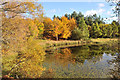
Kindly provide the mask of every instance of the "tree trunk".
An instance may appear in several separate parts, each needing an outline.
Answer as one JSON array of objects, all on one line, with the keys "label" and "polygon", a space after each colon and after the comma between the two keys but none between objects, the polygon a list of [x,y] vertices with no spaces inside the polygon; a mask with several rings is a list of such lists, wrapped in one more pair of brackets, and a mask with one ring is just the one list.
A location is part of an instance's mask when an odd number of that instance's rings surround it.
[{"label": "tree trunk", "polygon": [[56,35],[56,41],[58,41],[58,35]]},{"label": "tree trunk", "polygon": [[[118,28],[119,32],[118,30],[118,37],[119,35],[118,40],[118,51],[119,49],[118,58],[119,60],[117,61],[120,61],[120,32],[119,28],[120,28],[119,26]],[[118,11],[118,19],[119,25],[120,27],[120,11]],[[120,71],[120,62],[118,64],[119,66],[118,71]],[[120,7],[119,5],[119,10],[120,8]],[[119,4],[120,5],[120,1]]]}]

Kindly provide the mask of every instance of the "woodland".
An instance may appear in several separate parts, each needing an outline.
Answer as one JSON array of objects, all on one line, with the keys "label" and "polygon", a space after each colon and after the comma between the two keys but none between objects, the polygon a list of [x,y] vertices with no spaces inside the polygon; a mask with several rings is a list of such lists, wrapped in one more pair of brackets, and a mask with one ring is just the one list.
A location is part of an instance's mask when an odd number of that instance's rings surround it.
[{"label": "woodland", "polygon": [[2,76],[8,77],[13,76],[10,78],[27,77],[40,77],[45,68],[42,67],[42,61],[44,60],[46,52],[40,44],[40,41],[43,40],[47,41],[51,40],[55,41],[68,40],[84,40],[102,38],[118,38],[119,36],[118,31],[119,33],[119,24],[117,21],[113,21],[109,24],[106,24],[103,19],[102,16],[96,14],[89,16],[83,16],[85,15],[80,12],[78,13],[75,11],[70,14],[65,13],[63,17],[55,15],[54,14],[53,19],[44,16],[44,12],[43,7],[40,3],[30,2],[4,2],[0,4],[3,8],[0,8],[2,21],[1,28],[0,26],[1,32],[1,40],[2,44],[1,49],[3,62],[2,60]]}]

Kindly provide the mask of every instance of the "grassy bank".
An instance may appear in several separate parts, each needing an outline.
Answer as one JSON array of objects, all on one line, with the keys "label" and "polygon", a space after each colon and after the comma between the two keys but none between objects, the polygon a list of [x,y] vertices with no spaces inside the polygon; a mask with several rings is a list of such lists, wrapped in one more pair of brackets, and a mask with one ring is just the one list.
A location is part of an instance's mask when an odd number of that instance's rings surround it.
[{"label": "grassy bank", "polygon": [[41,44],[44,48],[57,47],[65,47],[74,46],[85,45],[88,44],[86,45],[93,44],[108,44],[112,43],[113,44],[118,42],[118,39],[116,38],[111,38],[113,39],[109,38],[98,38],[96,39],[82,40],[63,40],[59,41],[47,40],[40,40],[40,46]]},{"label": "grassy bank", "polygon": [[47,48],[52,47],[56,47],[60,46],[58,47],[63,46],[70,46],[82,44],[90,43],[90,40],[85,40],[87,41],[83,40],[76,40],[78,41],[70,40],[63,40],[59,41],[47,40],[41,40],[40,43],[43,47]]},{"label": "grassy bank", "polygon": [[98,38],[96,39],[89,39],[93,42],[105,44],[106,44],[110,42],[115,42],[119,40],[116,38]]}]

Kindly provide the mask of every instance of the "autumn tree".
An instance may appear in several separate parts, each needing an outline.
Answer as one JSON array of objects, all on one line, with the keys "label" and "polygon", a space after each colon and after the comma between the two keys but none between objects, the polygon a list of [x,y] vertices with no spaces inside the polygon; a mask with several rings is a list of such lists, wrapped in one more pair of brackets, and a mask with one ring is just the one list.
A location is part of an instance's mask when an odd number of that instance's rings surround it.
[{"label": "autumn tree", "polygon": [[56,40],[59,40],[59,38],[62,39],[68,39],[71,35],[72,30],[76,27],[76,22],[74,18],[69,19],[63,16],[63,17],[60,18],[62,19],[54,18],[53,21],[49,18],[45,18],[44,21],[45,28],[44,26],[45,29],[44,34],[44,36],[47,38],[53,39],[56,38]]},{"label": "autumn tree", "polygon": [[52,39],[53,38],[52,34],[53,30],[53,21],[49,18],[45,17],[47,18],[44,18],[43,25],[44,23],[44,29],[43,36],[46,38]]},{"label": "autumn tree", "polygon": [[[37,70],[38,68],[37,64],[38,65],[41,64],[41,61],[44,56],[41,56],[45,53],[41,52],[42,50],[41,46],[37,43],[36,41],[39,35],[42,34],[43,30],[42,18],[43,14],[42,8],[41,4],[36,4],[33,2],[7,2],[0,4],[3,6],[0,10],[2,13],[2,43],[3,41],[2,48],[3,59],[5,60],[3,63],[3,73],[4,71],[8,72],[3,74],[6,75],[12,76],[12,74],[16,74],[15,70],[16,71],[20,74],[25,73],[22,75],[29,75],[29,77],[32,77],[38,74],[31,73],[34,71],[31,69]],[[21,55],[21,57],[20,58],[23,58],[21,62],[21,59],[19,61],[18,57],[14,58],[14,60],[12,61],[6,60],[6,56],[6,55],[10,56],[11,55]],[[40,62],[38,63],[31,63],[32,59],[33,59]],[[41,57],[41,60],[36,59],[38,58],[37,55],[40,55],[39,58]],[[41,49],[40,53],[38,50],[37,50],[38,48]],[[26,64],[22,64],[22,62],[27,64],[28,67],[26,67]],[[43,68],[41,67],[38,69],[42,70]],[[37,16],[37,20],[33,20],[36,18]],[[41,74],[41,71],[39,71],[39,74]],[[24,66],[24,70],[23,68],[22,66]],[[6,68],[4,67],[8,67],[8,69]],[[33,75],[28,74],[30,73]],[[38,47],[37,47],[38,45],[40,46]],[[28,55],[32,54],[31,55],[31,56]],[[20,68],[17,67],[21,66],[20,67]],[[28,59],[29,57],[29,61]],[[21,73],[20,71],[21,69]],[[42,23],[39,23],[40,22]],[[7,62],[8,61],[10,62]],[[8,65],[10,66],[7,66]],[[28,66],[29,65],[31,66]]]},{"label": "autumn tree", "polygon": [[70,28],[70,31],[74,30],[77,26],[76,21],[74,18],[70,18],[72,19],[69,19],[69,23],[68,24]]},{"label": "autumn tree", "polygon": [[4,2],[0,4],[1,5],[2,5],[1,11],[4,13],[4,11],[6,15],[7,13],[7,18],[13,18],[21,14],[24,14],[21,16],[25,15],[23,16],[26,17],[26,13],[32,17],[32,18],[37,17],[41,18],[43,15],[43,9],[42,5],[34,2],[35,1],[31,2],[6,2],[2,1]]},{"label": "autumn tree", "polygon": [[[37,32],[33,32],[32,29],[35,30],[33,29],[37,30],[37,28],[35,29],[36,28],[31,26],[35,26],[34,22],[32,20],[28,19],[29,21],[26,21],[22,16],[26,15],[24,14],[29,15],[31,15],[32,19],[33,18],[37,17],[42,18],[43,14],[42,8],[41,4],[36,4],[32,2],[4,2],[1,4],[3,7],[1,9],[3,15],[2,16],[2,27],[3,35],[2,33],[3,38],[2,42],[6,44],[4,45],[10,45],[12,46],[13,41],[16,41],[16,44],[19,44],[18,40],[19,41],[21,42],[22,41],[28,40],[26,39],[30,36],[28,35],[34,35],[34,36],[36,35],[37,37]],[[23,35],[20,35],[22,34],[20,33],[25,34],[23,38]],[[36,13],[36,17],[35,15]],[[30,21],[30,23],[28,22]]]},{"label": "autumn tree", "polygon": [[63,29],[63,25],[61,21],[57,18],[54,18],[53,23],[53,30],[52,35],[56,38],[57,42],[59,39],[59,35],[62,33]]},{"label": "autumn tree", "polygon": [[72,30],[76,27],[76,23],[74,18],[70,19],[70,20],[63,16],[62,18],[61,16],[61,20],[63,24],[63,28],[62,35],[61,37],[66,39],[71,36],[71,34]]},{"label": "autumn tree", "polygon": [[40,39],[44,38],[43,37],[44,27],[43,21],[42,23],[39,19],[34,19],[34,22],[37,27],[37,28],[39,32],[38,31],[38,36],[36,36]]},{"label": "autumn tree", "polygon": [[70,26],[67,24],[69,24],[69,20],[65,17],[61,17],[61,21],[63,25],[63,28],[61,37],[67,39],[71,34],[70,30]]},{"label": "autumn tree", "polygon": [[3,60],[5,60],[1,63],[3,63],[2,71],[3,70],[2,74],[5,75],[11,76],[15,78],[39,78],[41,75],[43,70],[44,72],[45,68],[43,68],[42,63],[43,59],[44,61],[45,55],[44,57],[45,53],[45,52],[43,48],[39,45],[39,41],[32,38],[32,37],[30,38],[29,38],[27,43],[24,43],[24,45],[22,49],[23,50],[21,50],[17,53],[19,54],[9,55],[4,54],[3,56]]}]

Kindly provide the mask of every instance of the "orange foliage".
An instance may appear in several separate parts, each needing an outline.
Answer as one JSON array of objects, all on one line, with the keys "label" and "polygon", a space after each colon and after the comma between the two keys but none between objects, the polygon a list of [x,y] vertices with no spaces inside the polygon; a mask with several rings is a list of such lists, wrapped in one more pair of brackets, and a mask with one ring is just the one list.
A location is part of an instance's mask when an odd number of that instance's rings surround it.
[{"label": "orange foliage", "polygon": [[60,21],[58,18],[54,18],[53,22],[50,18],[45,18],[44,22],[45,26],[45,33],[44,31],[45,37],[48,37],[49,35],[49,38],[53,38],[51,39],[56,38],[56,40],[59,40],[59,38],[66,39],[68,39],[69,36],[70,38],[72,30],[76,27],[76,22],[74,18],[70,19],[70,20],[63,16],[63,18],[62,16]]}]

